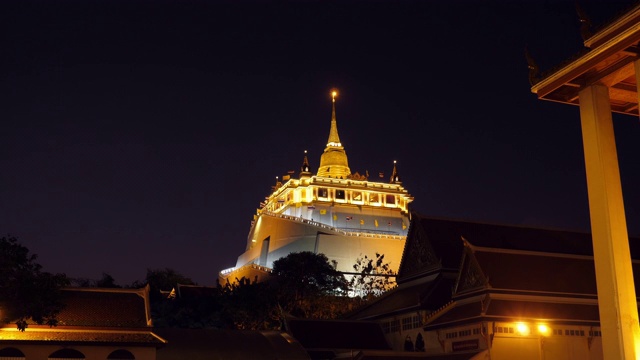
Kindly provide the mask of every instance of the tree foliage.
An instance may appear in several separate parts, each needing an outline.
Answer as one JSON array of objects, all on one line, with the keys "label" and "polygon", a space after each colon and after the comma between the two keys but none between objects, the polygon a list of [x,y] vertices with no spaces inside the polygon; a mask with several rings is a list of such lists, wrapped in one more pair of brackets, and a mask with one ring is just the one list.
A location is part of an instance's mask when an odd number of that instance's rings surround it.
[{"label": "tree foliage", "polygon": [[335,295],[345,294],[348,289],[348,285],[342,274],[335,269],[335,264],[330,263],[325,254],[318,254],[308,251],[301,252],[295,252],[277,260],[273,264],[273,270],[272,274],[276,276],[276,280],[281,290],[289,293],[297,300],[305,297],[330,294]]},{"label": "tree foliage", "polygon": [[224,286],[220,287],[221,309],[220,323],[225,325],[226,329],[249,330],[281,330],[281,313],[280,308],[277,302],[277,290],[268,282],[263,282],[251,281],[243,277],[235,282],[231,283],[227,282]]},{"label": "tree foliage", "polygon": [[36,262],[38,256],[30,253],[29,249],[19,243],[15,237],[8,236],[0,238],[0,304],[4,310],[2,314],[2,320],[6,323],[15,321],[18,329],[24,331],[28,326],[30,320],[38,324],[47,324],[54,327],[57,323],[56,316],[63,307],[60,296],[60,288],[69,285],[69,281],[65,274],[53,274],[42,271],[41,265]]},{"label": "tree foliage", "polygon": [[[173,299],[166,296],[151,297],[155,327],[211,328],[245,330],[281,330],[285,316],[291,315],[299,317],[322,319],[334,319],[355,308],[360,303],[346,296],[348,285],[343,275],[335,269],[335,264],[330,263],[325,255],[308,252],[290,254],[274,262],[273,272],[271,278],[259,282],[243,278],[203,291],[197,296],[179,296]],[[166,289],[177,286],[178,280],[165,284]],[[154,279],[148,278],[148,284],[152,283]]]},{"label": "tree foliage", "polygon": [[273,265],[273,272],[274,282],[278,289],[278,300],[284,310],[297,316],[319,318],[326,318],[336,313],[330,311],[330,303],[335,297],[346,296],[348,289],[348,284],[343,274],[336,270],[335,263],[330,263],[327,257],[323,254],[318,254],[307,251],[290,253],[286,256],[275,261]]},{"label": "tree foliage", "polygon": [[350,280],[349,284],[352,292],[363,297],[366,300],[370,300],[381,295],[395,286],[395,281],[390,278],[395,275],[388,262],[384,262],[384,254],[376,253],[376,259],[366,256],[358,258],[353,266],[356,273]]},{"label": "tree foliage", "polygon": [[150,289],[150,296],[152,300],[161,296],[161,292],[168,292],[174,289],[178,284],[189,285],[196,285],[196,283],[190,278],[171,268],[165,268],[163,269],[147,269],[146,277],[144,282],[141,286],[149,285]]},{"label": "tree foliage", "polygon": [[123,287],[115,283],[115,279],[111,275],[107,273],[103,273],[101,278],[97,280],[94,280],[86,278],[76,278],[70,279],[72,285],[80,287],[89,287],[112,288],[121,288]]}]

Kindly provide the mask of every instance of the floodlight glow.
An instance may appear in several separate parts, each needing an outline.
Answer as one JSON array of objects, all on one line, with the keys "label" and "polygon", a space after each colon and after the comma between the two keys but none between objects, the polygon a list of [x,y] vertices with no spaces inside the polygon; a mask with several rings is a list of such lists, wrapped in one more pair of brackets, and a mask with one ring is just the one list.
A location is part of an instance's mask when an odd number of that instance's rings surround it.
[{"label": "floodlight glow", "polygon": [[516,329],[519,335],[528,335],[530,331],[529,327],[527,324],[523,323],[519,323],[517,324],[516,325]]},{"label": "floodlight glow", "polygon": [[547,325],[543,324],[538,324],[538,332],[542,335],[548,335],[550,331],[550,329]]}]

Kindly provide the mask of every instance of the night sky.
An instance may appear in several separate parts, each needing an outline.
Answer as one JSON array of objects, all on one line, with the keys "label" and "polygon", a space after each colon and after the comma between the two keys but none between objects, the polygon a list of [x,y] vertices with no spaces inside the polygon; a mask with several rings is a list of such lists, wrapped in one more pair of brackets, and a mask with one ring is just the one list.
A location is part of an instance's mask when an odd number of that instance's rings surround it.
[{"label": "night sky", "polygon": [[[530,92],[525,46],[543,71],[552,69],[583,50],[574,1],[376,1],[298,2],[194,1],[15,1],[0,3],[0,236],[15,236],[36,255],[46,271],[95,280],[109,272],[121,286],[145,278],[146,268],[173,268],[202,285],[214,285],[218,270],[233,266],[244,249],[252,216],[277,177],[300,168],[305,149],[315,172],[328,137],[331,111],[330,89],[338,88],[337,110],[338,130],[353,172],[389,175],[395,159],[405,187],[415,198],[411,208],[424,215],[484,222],[589,231],[588,199],[578,107],[539,100]],[[640,236],[640,120],[631,116],[613,115],[629,233]],[[606,21],[635,2],[579,0],[595,26]]]}]

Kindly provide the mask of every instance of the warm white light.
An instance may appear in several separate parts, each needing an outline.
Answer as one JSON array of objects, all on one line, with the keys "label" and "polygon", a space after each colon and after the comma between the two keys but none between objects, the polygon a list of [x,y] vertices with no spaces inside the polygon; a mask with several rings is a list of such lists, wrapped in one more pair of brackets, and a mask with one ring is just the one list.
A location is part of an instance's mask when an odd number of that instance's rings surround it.
[{"label": "warm white light", "polygon": [[542,335],[548,335],[550,331],[549,327],[547,325],[543,324],[538,324],[538,332]]},{"label": "warm white light", "polygon": [[517,325],[516,323],[516,328],[517,332],[521,335],[528,335],[530,331],[530,330],[528,325],[523,323],[518,323]]}]

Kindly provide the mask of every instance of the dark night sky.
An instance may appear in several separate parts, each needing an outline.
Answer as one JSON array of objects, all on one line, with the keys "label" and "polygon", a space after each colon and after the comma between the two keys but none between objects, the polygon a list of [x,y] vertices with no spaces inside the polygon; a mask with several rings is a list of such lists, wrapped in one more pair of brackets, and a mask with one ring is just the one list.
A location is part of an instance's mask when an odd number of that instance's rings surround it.
[{"label": "dark night sky", "polygon": [[[356,2],[86,1],[13,1],[0,4],[0,234],[15,236],[36,255],[46,271],[63,272],[72,277],[98,279],[104,271],[124,285],[144,278],[147,268],[172,267],[203,285],[214,285],[217,271],[234,265],[238,255],[243,252],[252,214],[278,176],[299,168],[305,149],[315,171],[328,136],[330,120],[330,88],[339,88],[337,112],[340,137],[346,149],[352,171],[389,174],[395,159],[406,188],[415,198],[413,209],[425,215],[466,220],[589,231],[588,202],[578,107],[538,100],[530,91],[524,49],[526,45],[542,70],[550,69],[582,51],[582,43],[574,1],[368,1]],[[616,114],[614,118],[629,233],[640,236],[640,120]],[[596,26],[632,5],[633,1],[590,1],[580,1]]]}]

